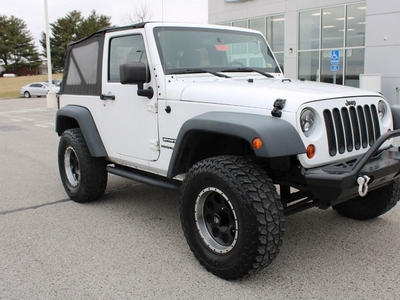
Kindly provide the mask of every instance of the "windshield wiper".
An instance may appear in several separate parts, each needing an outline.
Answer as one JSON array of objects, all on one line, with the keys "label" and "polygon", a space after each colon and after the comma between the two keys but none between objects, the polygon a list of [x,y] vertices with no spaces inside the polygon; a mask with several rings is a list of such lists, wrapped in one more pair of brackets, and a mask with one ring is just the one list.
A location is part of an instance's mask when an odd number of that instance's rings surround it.
[{"label": "windshield wiper", "polygon": [[199,73],[208,73],[218,77],[228,78],[232,78],[230,76],[223,74],[207,70],[203,69],[188,69],[184,70],[181,70],[172,72],[175,74],[182,74]]},{"label": "windshield wiper", "polygon": [[255,72],[264,76],[268,78],[276,78],[271,74],[260,71],[256,69],[245,67],[240,67],[238,68],[234,68],[223,70],[220,71],[223,72]]}]

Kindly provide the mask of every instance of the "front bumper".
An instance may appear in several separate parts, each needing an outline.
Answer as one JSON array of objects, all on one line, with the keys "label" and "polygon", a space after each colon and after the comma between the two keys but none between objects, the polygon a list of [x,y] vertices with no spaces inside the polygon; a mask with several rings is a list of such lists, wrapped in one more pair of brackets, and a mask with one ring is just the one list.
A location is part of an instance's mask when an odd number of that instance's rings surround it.
[{"label": "front bumper", "polygon": [[371,179],[368,183],[368,192],[390,183],[390,182],[400,176],[400,153],[398,148],[392,148],[381,151],[379,149],[384,142],[389,139],[400,136],[400,129],[383,134],[364,155],[355,158],[350,161],[341,162],[319,168],[310,169],[306,171],[305,176],[307,185],[312,193],[319,200],[317,205],[321,208],[327,208],[352,198],[359,196],[359,186],[357,179],[366,175]]}]

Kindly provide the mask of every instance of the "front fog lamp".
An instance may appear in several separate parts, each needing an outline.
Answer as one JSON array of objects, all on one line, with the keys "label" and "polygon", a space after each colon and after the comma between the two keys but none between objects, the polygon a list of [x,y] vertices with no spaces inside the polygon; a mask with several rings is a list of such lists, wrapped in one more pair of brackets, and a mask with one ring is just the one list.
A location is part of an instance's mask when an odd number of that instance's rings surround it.
[{"label": "front fog lamp", "polygon": [[380,100],[378,104],[378,115],[380,120],[383,120],[384,116],[385,117],[387,110],[387,109],[386,105],[384,101]]},{"label": "front fog lamp", "polygon": [[310,109],[304,109],[301,114],[300,117],[300,122],[301,128],[305,136],[309,137],[313,132],[315,128],[315,113]]}]

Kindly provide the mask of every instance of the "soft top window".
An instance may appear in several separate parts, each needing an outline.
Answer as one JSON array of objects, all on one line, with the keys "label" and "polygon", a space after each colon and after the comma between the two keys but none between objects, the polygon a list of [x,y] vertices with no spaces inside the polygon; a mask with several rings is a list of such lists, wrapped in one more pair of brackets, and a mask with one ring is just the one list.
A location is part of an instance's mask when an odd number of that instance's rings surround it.
[{"label": "soft top window", "polygon": [[64,71],[64,78],[60,93],[61,94],[97,95],[100,95],[101,91],[101,76],[100,71],[102,67],[102,51],[104,40],[104,32],[100,32],[80,41],[69,45],[67,51],[66,63]]},{"label": "soft top window", "polygon": [[68,72],[69,76],[66,82],[72,85],[81,84],[82,80],[87,84],[96,84],[97,80],[97,55],[91,55],[97,53],[98,53],[99,44],[98,41],[94,41],[93,43],[80,47],[72,49],[72,55],[74,59],[72,59],[72,63]]}]

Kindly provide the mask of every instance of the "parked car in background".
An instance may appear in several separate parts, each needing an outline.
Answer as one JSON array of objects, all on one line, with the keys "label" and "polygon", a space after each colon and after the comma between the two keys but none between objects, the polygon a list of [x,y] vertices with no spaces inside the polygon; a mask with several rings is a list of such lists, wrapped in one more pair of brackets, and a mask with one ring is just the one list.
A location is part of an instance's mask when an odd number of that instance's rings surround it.
[{"label": "parked car in background", "polygon": [[[46,96],[49,91],[49,86],[47,82],[35,82],[22,87],[21,86],[20,94],[26,98],[29,98],[33,96],[39,97],[44,96]],[[60,88],[57,86],[53,85],[52,87],[55,93],[59,93],[58,92]]]}]

